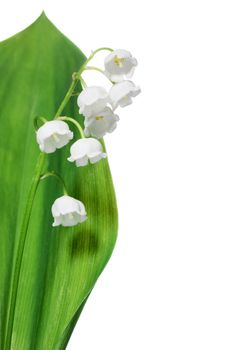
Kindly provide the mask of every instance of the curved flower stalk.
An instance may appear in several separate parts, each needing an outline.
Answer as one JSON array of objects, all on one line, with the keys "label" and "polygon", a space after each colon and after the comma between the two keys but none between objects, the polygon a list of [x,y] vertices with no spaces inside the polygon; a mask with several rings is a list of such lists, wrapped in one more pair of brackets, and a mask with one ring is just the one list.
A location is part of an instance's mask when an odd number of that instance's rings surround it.
[{"label": "curved flower stalk", "polygon": [[67,191],[65,183],[62,177],[58,174],[52,171],[53,172],[48,172],[40,176],[40,180],[42,180],[52,176],[58,179],[63,188],[63,195],[55,200],[53,204],[51,209],[53,217],[54,217],[54,221],[52,225],[54,227],[62,225],[62,226],[67,227],[75,226],[83,222],[87,219],[87,215],[84,204],[80,201],[68,195],[68,191]]},{"label": "curved flower stalk", "polygon": [[[124,107],[132,103],[132,97],[136,97],[141,91],[132,81],[124,80],[124,76],[128,77],[132,76],[134,69],[137,64],[137,60],[133,57],[129,51],[107,49],[112,52],[105,58],[105,72],[96,67],[88,67],[88,63],[93,58],[95,54],[104,49],[100,48],[93,52],[86,62],[81,68],[79,72],[74,72],[72,76],[73,81],[53,120],[48,122],[44,117],[39,118],[45,123],[36,131],[36,138],[41,151],[45,153],[52,153],[68,144],[73,137],[73,133],[69,128],[66,122],[70,122],[74,124],[80,132],[81,138],[72,145],[70,150],[71,156],[67,159],[71,162],[74,162],[79,167],[88,165],[89,163],[94,164],[107,157],[100,142],[93,138],[84,138],[87,136],[92,136],[97,138],[101,138],[107,133],[111,133],[116,129],[119,118],[113,111],[119,106]],[[83,204],[79,201],[75,199],[74,201],[67,195],[56,200],[52,207],[52,213],[55,219],[53,226],[63,225],[64,226],[72,226],[84,221],[87,218]],[[74,118],[59,116],[67,103],[78,81],[85,87],[78,97],[77,102],[79,109],[79,113],[83,114],[85,128],[83,132],[80,125]],[[87,68],[97,70],[110,77],[111,81],[120,81],[117,83],[113,83],[109,93],[102,87],[98,86],[87,86],[82,76],[83,73]],[[82,213],[80,218],[79,208],[82,208]]]}]

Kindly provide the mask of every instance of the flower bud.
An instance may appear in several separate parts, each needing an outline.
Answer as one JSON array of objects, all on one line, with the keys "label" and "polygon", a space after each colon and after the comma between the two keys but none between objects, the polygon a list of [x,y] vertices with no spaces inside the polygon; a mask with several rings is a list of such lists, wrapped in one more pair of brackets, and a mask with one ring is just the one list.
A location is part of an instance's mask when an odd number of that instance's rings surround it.
[{"label": "flower bud", "polygon": [[102,138],[106,133],[110,133],[114,131],[116,129],[119,119],[118,115],[114,114],[111,108],[107,107],[97,115],[90,118],[86,118],[84,123],[85,127],[84,132],[86,136],[92,136],[98,138]]},{"label": "flower bud", "polygon": [[141,89],[135,85],[132,81],[122,81],[122,82],[114,84],[111,88],[109,93],[110,101],[111,104],[114,110],[119,106],[124,107],[131,104],[132,102],[132,97],[136,97],[141,91]]},{"label": "flower bud", "polygon": [[79,107],[79,111],[81,115],[82,114],[86,117],[91,117],[91,116],[96,114],[103,110],[106,106],[108,102],[108,94],[106,90],[102,87],[96,86],[91,86],[86,88],[82,91],[78,97],[77,102]]},{"label": "flower bud", "polygon": [[137,60],[133,57],[129,51],[119,49],[112,52],[106,57],[104,62],[106,75],[110,78],[110,80],[114,82],[118,82],[123,81],[125,77],[128,79],[132,77],[134,70],[137,65]]},{"label": "flower bud", "polygon": [[71,146],[70,150],[71,156],[67,159],[71,162],[75,162],[75,163],[78,167],[81,166],[85,166],[87,165],[89,161],[93,164],[101,160],[101,159],[106,157],[106,153],[103,152],[103,148],[101,143],[97,140],[93,138],[84,138],[78,140]]},{"label": "flower bud", "polygon": [[53,121],[49,121],[44,124],[37,130],[36,134],[36,138],[39,145],[41,151],[45,153],[52,153],[56,151],[54,150],[61,148],[67,144],[73,137],[73,132],[71,132],[68,126],[68,124],[62,121],[56,120],[51,120]]},{"label": "flower bud", "polygon": [[82,202],[74,198],[67,195],[65,195],[61,197],[57,199],[56,199],[52,206],[52,214],[54,218],[54,222],[51,226],[57,226],[61,225],[67,227],[76,225],[83,222],[87,219],[87,215],[85,209],[85,208]]}]

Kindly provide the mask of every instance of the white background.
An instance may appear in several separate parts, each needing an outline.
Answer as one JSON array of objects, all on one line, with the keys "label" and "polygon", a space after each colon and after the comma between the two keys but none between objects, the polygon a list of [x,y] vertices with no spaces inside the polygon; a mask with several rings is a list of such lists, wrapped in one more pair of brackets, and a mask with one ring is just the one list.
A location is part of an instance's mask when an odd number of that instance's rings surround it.
[{"label": "white background", "polygon": [[4,39],[22,29],[35,20],[43,8],[51,20],[88,55],[91,50],[103,46],[129,49],[137,58],[139,62],[134,81],[141,86],[143,93],[137,97],[133,105],[118,112],[121,119],[117,131],[105,137],[118,201],[120,220],[119,239],[112,258],[98,282],[89,299],[67,349],[129,350],[227,350],[227,168],[226,164],[227,144],[227,14],[226,1],[179,0],[133,1],[129,0],[63,1],[9,1],[0,4],[0,39]]}]

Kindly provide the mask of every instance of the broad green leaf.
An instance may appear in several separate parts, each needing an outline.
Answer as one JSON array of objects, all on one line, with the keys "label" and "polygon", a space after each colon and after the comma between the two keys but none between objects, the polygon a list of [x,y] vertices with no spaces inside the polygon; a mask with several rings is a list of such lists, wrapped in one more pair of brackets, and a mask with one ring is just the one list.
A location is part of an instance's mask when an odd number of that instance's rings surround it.
[{"label": "broad green leaf", "polygon": [[[14,315],[10,350],[50,350],[65,349],[66,345],[84,304],[101,272],[109,259],[115,244],[117,232],[117,212],[113,185],[107,160],[103,160],[96,164],[81,168],[77,168],[67,161],[70,145],[46,157],[45,162],[45,169],[56,171],[63,176],[71,195],[85,203],[89,219],[79,226],[71,228],[52,228],[51,206],[54,200],[63,193],[61,186],[54,178],[45,179],[39,185],[33,208],[23,255]],[[0,198],[1,202],[0,219],[0,338],[0,349],[9,350],[3,345],[7,332],[7,325],[10,307],[10,297],[12,290],[12,275],[28,193],[39,153],[35,138],[33,119],[38,115],[52,119],[71,82],[71,74],[80,68],[85,59],[81,51],[56,29],[43,13],[37,21],[24,31],[7,40],[0,43]],[[78,115],[75,96],[73,97],[62,115],[75,116],[82,126],[83,120]],[[77,132],[71,125],[76,137],[80,137]]]}]

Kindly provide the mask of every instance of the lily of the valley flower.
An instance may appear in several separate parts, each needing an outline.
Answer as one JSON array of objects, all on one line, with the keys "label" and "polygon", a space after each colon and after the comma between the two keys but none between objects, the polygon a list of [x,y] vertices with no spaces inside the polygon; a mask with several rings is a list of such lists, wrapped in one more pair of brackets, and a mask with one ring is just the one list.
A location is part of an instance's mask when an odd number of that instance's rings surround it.
[{"label": "lily of the valley flower", "polygon": [[60,226],[58,225],[67,226],[74,226],[85,221],[87,218],[87,216],[85,208],[82,202],[74,198],[67,195],[65,195],[61,197],[57,199],[56,199],[52,206],[52,214],[54,218],[54,222],[51,226]]},{"label": "lily of the valley flower", "polygon": [[86,136],[92,136],[97,138],[101,138],[102,137],[107,133],[111,133],[112,132],[116,129],[119,119],[118,115],[114,114],[111,108],[107,107],[104,110],[97,115],[93,117],[87,118],[85,118],[85,124],[84,122],[85,127],[84,132]]},{"label": "lily of the valley flower", "polygon": [[108,102],[109,98],[108,97],[108,93],[103,87],[95,86],[89,86],[91,87],[86,87],[80,94],[78,97],[77,102],[79,107],[79,111],[81,115],[82,114],[86,117],[91,117],[91,116],[96,114],[103,110],[106,106]]},{"label": "lily of the valley flower", "polygon": [[134,70],[137,65],[137,61],[132,55],[129,51],[119,49],[112,52],[106,57],[104,62],[106,75],[110,78],[111,81],[115,82],[119,82],[123,80],[126,78],[128,79],[132,77]]},{"label": "lily of the valley flower", "polygon": [[93,138],[83,138],[78,140],[71,146],[70,150],[71,156],[67,159],[71,162],[75,162],[75,163],[78,167],[81,166],[85,166],[87,165],[89,161],[93,164],[106,157],[106,153],[103,152],[103,148],[101,143],[97,140]]},{"label": "lily of the valley flower", "polygon": [[132,102],[132,97],[136,97],[141,91],[142,90],[131,81],[126,80],[115,84],[111,87],[109,94],[110,102],[114,110],[115,109],[119,106],[124,107],[131,104]]},{"label": "lily of the valley flower", "polygon": [[39,145],[41,151],[45,153],[52,153],[56,151],[54,150],[61,148],[67,144],[73,137],[73,132],[71,132],[68,126],[68,124],[62,121],[57,120],[54,120],[47,122],[38,129],[36,133],[36,138]]}]

